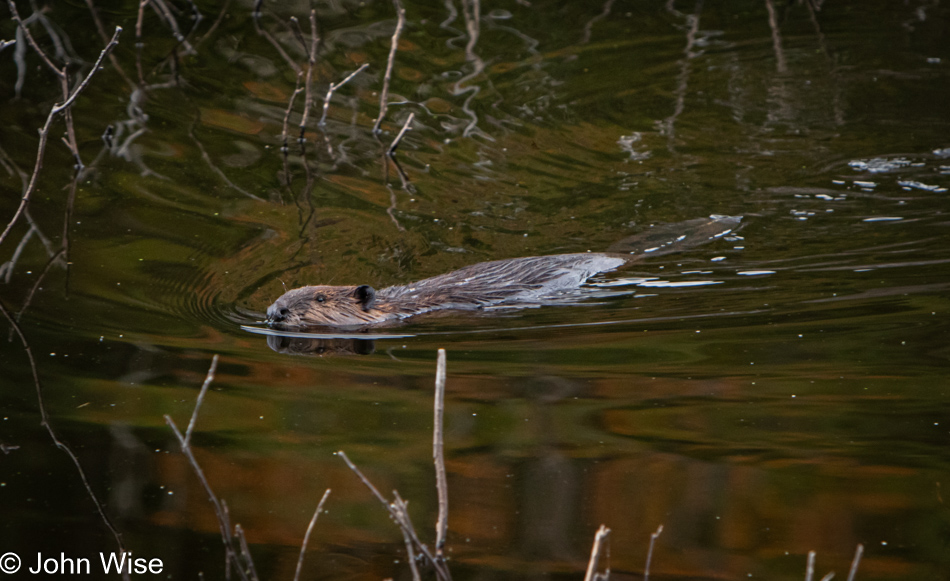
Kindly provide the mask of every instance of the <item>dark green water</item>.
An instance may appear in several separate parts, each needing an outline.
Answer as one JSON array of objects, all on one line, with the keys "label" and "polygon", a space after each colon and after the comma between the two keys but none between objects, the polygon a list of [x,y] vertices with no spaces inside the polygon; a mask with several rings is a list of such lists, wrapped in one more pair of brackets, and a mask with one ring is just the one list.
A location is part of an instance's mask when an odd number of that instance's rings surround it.
[{"label": "dark green water", "polygon": [[[432,454],[432,389],[437,348],[449,352],[445,442],[450,500],[448,562],[455,579],[583,579],[594,531],[603,523],[612,529],[609,563],[613,578],[641,579],[651,532],[662,524],[650,572],[654,579],[802,579],[808,551],[817,551],[817,574],[845,579],[857,543],[866,546],[857,579],[950,579],[950,107],[950,11],[935,1],[717,2],[408,2],[380,144],[371,133],[396,17],[390,2],[316,2],[321,43],[313,74],[314,102],[303,147],[296,141],[305,94],[294,100],[288,156],[281,154],[284,113],[308,57],[287,18],[297,16],[309,44],[309,4],[267,2],[257,30],[248,2],[198,3],[203,18],[195,25],[188,2],[168,3],[188,44],[179,44],[155,9],[145,9],[141,51],[136,50],[137,1],[95,6],[106,33],[124,27],[118,46],[71,109],[85,171],[77,183],[61,117],[54,124],[30,209],[0,245],[0,301],[18,320],[35,362],[50,426],[75,455],[96,498],[134,556],[162,559],[164,573],[144,578],[224,579],[225,559],[214,511],[163,416],[185,428],[213,354],[222,359],[194,430],[194,452],[213,488],[245,531],[261,579],[293,579],[301,541],[323,490],[333,489],[312,536],[301,579],[411,579],[399,528],[334,452],[344,450],[384,493],[398,489],[424,542],[433,543],[437,508]],[[401,284],[486,260],[600,249],[647,228],[713,214],[744,215],[739,233],[677,254],[650,258],[606,279],[650,279],[638,286],[604,287],[584,304],[422,319],[385,331],[410,336],[353,345],[339,340],[312,356],[281,354],[248,330],[283,289],[308,284]],[[15,552],[32,568],[39,553],[92,559],[92,577],[103,577],[97,557],[118,547],[73,463],[44,429],[29,359],[15,333],[1,348],[0,553]],[[19,99],[16,46],[0,51],[0,226],[13,216],[36,159],[38,130],[61,95],[58,81],[31,49],[26,51]],[[105,46],[86,2],[53,2],[44,15],[63,45],[73,88]],[[411,112],[415,121],[396,153],[406,180],[381,155]],[[334,94],[324,127],[318,126],[326,90],[365,62],[370,66]],[[29,27],[57,65],[56,43],[41,21]],[[0,39],[14,39],[17,27],[3,7]],[[110,124],[116,133],[110,148],[99,138]]]}]

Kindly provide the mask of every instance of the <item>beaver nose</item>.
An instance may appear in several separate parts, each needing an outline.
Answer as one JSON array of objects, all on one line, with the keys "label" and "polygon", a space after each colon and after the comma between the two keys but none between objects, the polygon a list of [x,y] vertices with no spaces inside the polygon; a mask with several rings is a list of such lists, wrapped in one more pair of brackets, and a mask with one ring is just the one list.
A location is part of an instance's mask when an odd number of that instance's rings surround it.
[{"label": "beaver nose", "polygon": [[289,309],[285,307],[281,307],[276,303],[267,308],[267,316],[270,321],[279,322],[284,320],[289,314]]}]

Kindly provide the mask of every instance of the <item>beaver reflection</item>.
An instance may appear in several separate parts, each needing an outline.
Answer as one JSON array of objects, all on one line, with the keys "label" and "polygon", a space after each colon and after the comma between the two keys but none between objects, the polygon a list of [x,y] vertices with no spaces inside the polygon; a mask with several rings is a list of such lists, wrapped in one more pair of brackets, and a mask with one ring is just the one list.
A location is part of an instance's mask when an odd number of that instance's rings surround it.
[{"label": "beaver reflection", "polygon": [[586,253],[520,258],[480,263],[411,284],[391,286],[378,291],[367,285],[351,286],[307,286],[286,292],[267,309],[267,323],[278,328],[341,327],[357,328],[394,322],[420,314],[443,310],[474,310],[497,306],[515,307],[550,303],[575,291],[592,277],[649,256],[681,250],[727,234],[738,225],[741,217],[713,216],[649,230],[611,247],[616,253]]},{"label": "beaver reflection", "polygon": [[369,339],[335,338],[331,339],[319,338],[307,338],[271,335],[267,336],[267,344],[273,351],[284,354],[310,356],[335,355],[372,355],[375,351],[375,340]]}]

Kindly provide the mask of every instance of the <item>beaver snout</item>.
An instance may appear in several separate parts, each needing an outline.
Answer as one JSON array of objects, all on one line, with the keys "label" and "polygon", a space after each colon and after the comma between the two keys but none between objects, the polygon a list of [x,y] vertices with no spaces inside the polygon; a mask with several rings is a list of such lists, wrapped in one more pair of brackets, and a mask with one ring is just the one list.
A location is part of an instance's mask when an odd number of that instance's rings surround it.
[{"label": "beaver snout", "polygon": [[381,311],[376,306],[385,306],[376,302],[376,291],[368,285],[354,286],[308,286],[288,291],[267,308],[267,323],[281,327],[358,326],[377,323],[396,315]]},{"label": "beaver snout", "polygon": [[275,323],[284,321],[290,313],[289,308],[279,300],[269,306],[266,313],[268,322],[273,322]]}]

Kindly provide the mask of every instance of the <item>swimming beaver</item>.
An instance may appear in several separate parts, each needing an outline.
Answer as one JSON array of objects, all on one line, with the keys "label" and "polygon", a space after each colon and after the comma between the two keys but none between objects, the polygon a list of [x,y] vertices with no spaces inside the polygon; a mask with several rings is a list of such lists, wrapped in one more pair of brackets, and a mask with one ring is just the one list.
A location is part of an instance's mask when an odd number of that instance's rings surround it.
[{"label": "swimming beaver", "polygon": [[533,304],[579,288],[583,283],[596,274],[612,270],[650,254],[670,252],[699,244],[728,233],[739,223],[740,217],[713,216],[708,219],[693,220],[635,237],[621,244],[628,254],[600,253],[567,254],[510,259],[474,264],[455,271],[406,285],[391,286],[378,291],[367,285],[351,286],[306,286],[286,292],[267,309],[267,322],[282,328],[323,326],[352,327],[375,325],[437,310],[454,309],[472,310],[495,305],[515,306]]}]

